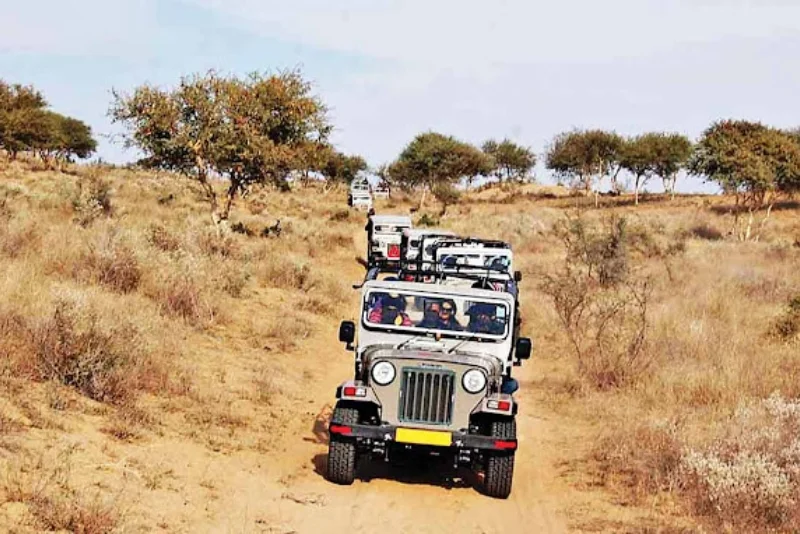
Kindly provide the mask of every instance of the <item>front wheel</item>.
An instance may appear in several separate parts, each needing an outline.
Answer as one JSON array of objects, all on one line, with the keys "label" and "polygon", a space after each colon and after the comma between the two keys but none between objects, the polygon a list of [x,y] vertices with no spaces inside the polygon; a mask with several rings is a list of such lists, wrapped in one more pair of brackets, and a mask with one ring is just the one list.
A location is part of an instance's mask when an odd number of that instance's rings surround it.
[{"label": "front wheel", "polygon": [[[514,452],[510,453],[492,453],[486,458],[485,479],[485,493],[491,497],[505,499],[509,497],[512,487],[514,464]],[[491,421],[489,431],[491,437],[499,439],[516,439],[516,425],[514,420],[504,420],[500,421]]]},{"label": "front wheel", "polygon": [[[357,458],[356,442],[332,434],[330,438],[327,467],[327,478],[332,482],[344,485],[351,485],[355,479]],[[359,414],[356,409],[350,408],[336,407],[332,416],[332,424],[347,425],[357,424],[359,420]]]}]

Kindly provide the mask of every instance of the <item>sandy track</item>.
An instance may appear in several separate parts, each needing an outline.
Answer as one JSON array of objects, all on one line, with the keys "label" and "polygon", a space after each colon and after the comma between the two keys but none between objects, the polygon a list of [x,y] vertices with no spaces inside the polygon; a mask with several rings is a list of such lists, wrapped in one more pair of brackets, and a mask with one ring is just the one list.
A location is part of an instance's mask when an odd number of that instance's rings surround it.
[{"label": "sandy track", "polygon": [[[564,441],[558,432],[559,421],[537,402],[530,377],[535,376],[536,365],[527,365],[517,372],[522,388],[518,398],[521,404],[518,425],[520,448],[517,454],[513,492],[508,501],[485,497],[476,489],[477,483],[469,472],[394,468],[375,461],[360,470],[361,477],[351,486],[337,486],[324,479],[327,448],[326,424],[334,401],[335,387],[352,374],[352,357],[336,342],[336,324],[318,331],[304,347],[305,357],[297,361],[313,379],[294,403],[305,411],[285,421],[280,445],[274,454],[261,459],[268,464],[274,462],[270,475],[279,475],[279,481],[262,480],[245,484],[237,477],[238,490],[231,496],[232,508],[240,512],[218,518],[217,526],[224,529],[238,520],[244,531],[311,533],[315,532],[380,533],[409,532],[427,533],[442,532],[485,533],[506,532],[567,532],[566,524],[559,512],[567,486],[558,476],[557,468]],[[342,266],[343,274],[355,281],[364,274],[358,263]],[[363,242],[363,233],[353,236],[356,243]],[[355,290],[352,306],[355,310],[357,299]]]}]

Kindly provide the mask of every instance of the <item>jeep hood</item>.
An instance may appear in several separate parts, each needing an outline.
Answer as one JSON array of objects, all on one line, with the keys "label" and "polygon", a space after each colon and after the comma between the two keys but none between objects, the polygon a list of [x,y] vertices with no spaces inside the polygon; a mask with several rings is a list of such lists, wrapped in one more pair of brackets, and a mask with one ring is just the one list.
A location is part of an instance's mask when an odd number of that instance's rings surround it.
[{"label": "jeep hood", "polygon": [[458,350],[452,353],[447,353],[446,349],[424,348],[412,345],[398,349],[391,345],[379,345],[371,347],[364,352],[364,360],[369,366],[372,361],[379,359],[426,361],[444,364],[454,364],[482,368],[489,377],[498,377],[502,374],[503,364],[496,356]]}]

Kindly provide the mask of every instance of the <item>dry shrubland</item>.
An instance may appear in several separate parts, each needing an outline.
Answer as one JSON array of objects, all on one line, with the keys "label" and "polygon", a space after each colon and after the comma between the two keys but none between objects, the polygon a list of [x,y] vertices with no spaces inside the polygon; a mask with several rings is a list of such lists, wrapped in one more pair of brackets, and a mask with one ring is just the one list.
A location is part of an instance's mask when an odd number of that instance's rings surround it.
[{"label": "dry shrubland", "polygon": [[[89,427],[119,443],[135,443],[164,434],[182,436],[212,450],[265,447],[259,434],[263,423],[248,425],[254,411],[269,422],[271,411],[279,409],[275,396],[282,390],[285,355],[305,343],[322,318],[329,319],[348,295],[342,278],[329,276],[319,258],[338,253],[352,259],[350,218],[317,219],[318,199],[300,199],[267,191],[255,194],[249,221],[264,228],[274,225],[274,216],[283,218],[281,235],[239,234],[213,224],[201,195],[188,180],[103,167],[72,167],[62,173],[31,170],[25,162],[16,162],[0,173],[0,282],[0,389],[3,400],[0,422],[0,492],[0,529],[10,513],[20,525],[37,529],[108,533],[126,521],[107,490],[98,490],[96,499],[46,462],[23,460],[46,453],[41,446]],[[223,349],[241,358],[270,358],[255,371],[229,371],[236,358],[217,363],[210,345],[229,331],[250,341],[246,349]],[[99,461],[97,453],[81,452],[82,463]],[[239,391],[239,383],[252,384],[257,392]],[[331,215],[342,210],[326,207]]]},{"label": "dry shrubland", "polygon": [[794,410],[800,396],[799,324],[800,249],[793,245],[797,213],[791,206],[773,215],[757,243],[742,243],[722,231],[731,224],[727,200],[682,198],[632,209],[621,200],[605,199],[599,210],[587,201],[559,198],[535,199],[529,196],[503,206],[487,204],[479,227],[468,217],[479,208],[474,203],[455,207],[442,224],[476,235],[490,234],[511,241],[523,273],[523,329],[538,342],[538,357],[553,361],[561,376],[539,377],[567,414],[581,416],[598,428],[585,457],[593,480],[642,504],[675,502],[682,505],[685,512],[715,530],[795,532],[800,527],[795,430]]},{"label": "dry shrubland", "polygon": [[[136,443],[163,435],[215,451],[263,450],[271,445],[259,431],[297,418],[284,403],[314,376],[287,363],[315,337],[335,335],[335,323],[352,315],[356,297],[341,269],[354,263],[355,240],[363,234],[363,215],[343,209],[342,193],[309,187],[301,194],[257,190],[238,204],[232,220],[250,231],[226,231],[213,226],[201,193],[187,180],[120,169],[76,168],[67,173],[33,172],[18,163],[0,172],[0,384],[6,405],[0,418],[0,449],[23,451],[37,442],[90,426],[116,443]],[[413,215],[416,223],[436,224],[463,233],[509,240],[522,280],[523,330],[536,341],[535,357],[546,362],[546,375],[522,381],[522,390],[535,390],[566,415],[584,421],[594,434],[583,436],[586,473],[611,491],[654,509],[666,500],[679,504],[684,513],[714,530],[791,532],[799,529],[800,461],[797,438],[800,389],[800,283],[797,211],[791,207],[775,210],[759,242],[739,242],[729,236],[728,198],[682,197],[648,201],[635,209],[619,199],[603,199],[599,210],[593,200],[504,190],[498,199],[485,192],[462,195],[458,204]],[[19,476],[0,484],[4,502],[23,503],[28,521],[39,528],[104,531],[125,521],[111,499],[55,488],[36,492],[36,479],[50,479],[44,467],[13,465],[16,454],[0,456],[0,467]],[[380,210],[406,213],[409,199],[396,197]],[[261,232],[280,220],[281,234]]]}]

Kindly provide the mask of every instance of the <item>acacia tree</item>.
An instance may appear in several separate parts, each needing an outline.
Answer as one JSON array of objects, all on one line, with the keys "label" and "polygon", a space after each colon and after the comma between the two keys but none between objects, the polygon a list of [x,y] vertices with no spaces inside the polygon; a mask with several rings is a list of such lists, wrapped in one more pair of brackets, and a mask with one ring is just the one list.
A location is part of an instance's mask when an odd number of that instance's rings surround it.
[{"label": "acacia tree", "polygon": [[663,182],[665,191],[669,193],[672,200],[674,200],[677,177],[680,171],[686,168],[692,153],[692,142],[684,135],[675,133],[673,134],[660,134],[655,149],[653,170],[654,174],[660,176]]},{"label": "acacia tree", "polygon": [[[744,121],[725,120],[714,123],[705,131],[694,152],[689,165],[690,171],[718,184],[726,191],[735,195],[736,202],[733,232],[743,241],[751,238],[754,212],[766,208],[766,213],[761,222],[761,229],[765,225],[775,201],[781,196],[800,191],[800,145],[786,133],[759,123]],[[739,214],[745,208],[749,215],[745,228],[739,227]]]},{"label": "acacia tree", "polygon": [[398,184],[408,189],[418,189],[422,191],[419,207],[423,208],[427,192],[439,192],[452,202],[452,185],[462,178],[469,178],[479,175],[487,175],[492,169],[492,162],[483,152],[471,145],[458,140],[454,137],[432,132],[427,132],[417,136],[401,153],[396,161],[385,170],[390,182]]},{"label": "acacia tree", "polygon": [[0,80],[0,146],[6,150],[12,159],[16,159],[18,152],[32,152],[40,156],[49,168],[53,160],[60,162],[75,156],[81,158],[89,157],[96,149],[96,142],[92,137],[90,127],[80,120],[65,116],[47,109],[47,102],[41,94],[31,86],[10,85]]},{"label": "acacia tree", "polygon": [[656,155],[662,135],[657,133],[648,133],[626,140],[622,146],[620,152],[620,166],[632,174],[634,178],[634,186],[635,204],[638,205],[640,190],[655,173],[655,167]]},{"label": "acacia tree", "polygon": [[571,187],[583,189],[587,195],[592,189],[595,182],[605,176],[610,174],[615,190],[617,177],[620,167],[619,162],[621,149],[624,143],[623,138],[614,132],[610,132],[599,130],[575,130],[557,135],[548,148],[546,155],[546,168],[553,171],[559,180],[567,179]]},{"label": "acacia tree", "polygon": [[502,182],[516,181],[521,182],[525,181],[529,176],[536,163],[536,156],[533,151],[529,148],[521,146],[507,139],[498,142],[494,140],[487,140],[482,146],[482,151],[492,159],[493,163],[493,168],[491,172],[496,177]]},{"label": "acacia tree", "polygon": [[354,180],[359,174],[367,170],[368,166],[364,158],[357,155],[348,155],[329,148],[327,157],[320,170],[322,174],[329,183],[335,183],[348,184]]},{"label": "acacia tree", "polygon": [[47,103],[42,94],[31,86],[25,86],[18,84],[8,84],[0,79],[0,147],[6,150],[12,160],[16,159],[18,153],[29,150],[32,141],[36,139],[39,134],[42,121],[42,112],[47,108]]},{"label": "acacia tree", "polygon": [[37,110],[30,114],[27,126],[27,133],[25,143],[27,149],[39,155],[48,168],[55,163],[59,165],[64,162],[69,161],[74,157],[87,158],[96,150],[97,144],[91,134],[91,128],[80,120],[69,117],[47,110]]},{"label": "acacia tree", "polygon": [[[110,112],[113,121],[126,125],[125,145],[140,149],[146,156],[141,162],[147,166],[178,172],[199,181],[210,203],[212,218],[216,224],[227,220],[235,197],[254,184],[272,184],[283,190],[288,189],[288,177],[291,172],[301,170],[306,166],[309,152],[326,143],[331,130],[324,105],[311,92],[311,85],[295,70],[268,76],[254,72],[243,79],[219,76],[213,71],[206,74],[182,77],[177,88],[165,90],[145,85],[138,88],[130,96],[115,92]],[[212,178],[221,178],[228,182],[224,205],[219,203]]]}]

